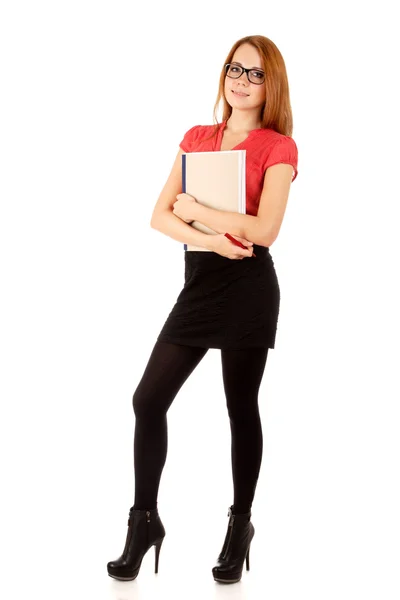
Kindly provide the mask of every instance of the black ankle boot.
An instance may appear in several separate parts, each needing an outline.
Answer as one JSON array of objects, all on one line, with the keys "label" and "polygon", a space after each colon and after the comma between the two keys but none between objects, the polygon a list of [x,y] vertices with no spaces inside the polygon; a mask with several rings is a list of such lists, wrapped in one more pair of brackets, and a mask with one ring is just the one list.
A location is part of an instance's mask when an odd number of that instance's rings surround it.
[{"label": "black ankle boot", "polygon": [[131,507],[129,512],[128,529],[125,547],[122,554],[117,560],[109,562],[107,565],[108,574],[115,579],[126,581],[135,579],[138,575],[143,557],[151,546],[155,545],[155,573],[158,573],[158,563],[160,550],[165,534],[165,530],[158,513],[158,509],[146,510],[138,510]]},{"label": "black ankle boot", "polygon": [[249,570],[249,555],[250,545],[255,532],[254,526],[250,521],[251,515],[251,511],[241,514],[234,514],[233,505],[229,509],[228,513],[229,519],[228,527],[223,547],[217,560],[217,564],[213,567],[212,571],[215,581],[226,583],[233,583],[241,580],[244,560],[246,557],[246,569]]}]

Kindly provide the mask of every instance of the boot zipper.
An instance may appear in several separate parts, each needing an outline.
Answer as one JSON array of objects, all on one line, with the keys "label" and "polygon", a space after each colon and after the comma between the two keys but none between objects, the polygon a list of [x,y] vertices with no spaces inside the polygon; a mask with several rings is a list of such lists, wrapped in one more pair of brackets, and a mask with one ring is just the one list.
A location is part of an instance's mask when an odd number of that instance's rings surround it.
[{"label": "boot zipper", "polygon": [[230,517],[228,528],[230,528],[228,540],[224,554],[221,559],[225,559],[227,555],[230,544],[231,539],[233,530],[233,526],[235,515],[233,514],[232,513],[231,509],[229,508],[228,516]]},{"label": "boot zipper", "polygon": [[131,512],[128,519],[128,531],[125,546],[123,552],[123,556],[125,556],[125,552],[127,552],[129,547],[132,536],[133,528],[130,527],[132,517]]},{"label": "boot zipper", "polygon": [[[149,525],[147,525],[146,530],[146,547],[148,547],[149,541]],[[148,511],[146,511],[146,516],[147,524],[150,523],[150,512]]]}]

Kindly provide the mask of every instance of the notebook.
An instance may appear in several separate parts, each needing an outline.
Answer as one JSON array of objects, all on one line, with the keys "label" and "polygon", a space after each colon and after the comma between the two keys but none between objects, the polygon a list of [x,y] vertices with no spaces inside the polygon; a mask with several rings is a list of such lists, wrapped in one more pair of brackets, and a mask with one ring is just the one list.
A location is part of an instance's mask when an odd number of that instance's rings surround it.
[{"label": "notebook", "polygon": [[[246,214],[246,150],[230,150],[224,151],[191,152],[182,155],[182,192],[190,194],[200,203],[210,208],[232,212]],[[218,233],[198,221],[192,221],[191,226],[200,231],[211,235]],[[189,244],[184,244],[184,251],[211,251],[206,248]]]}]

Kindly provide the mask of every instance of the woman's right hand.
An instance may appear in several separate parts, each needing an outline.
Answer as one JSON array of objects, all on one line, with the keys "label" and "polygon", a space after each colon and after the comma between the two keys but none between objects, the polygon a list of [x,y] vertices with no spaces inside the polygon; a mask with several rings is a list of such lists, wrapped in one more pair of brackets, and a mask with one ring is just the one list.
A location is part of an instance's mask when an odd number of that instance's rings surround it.
[{"label": "woman's right hand", "polygon": [[235,239],[239,241],[250,249],[244,249],[230,241],[225,235],[221,233],[222,234],[211,235],[212,250],[222,256],[232,259],[240,260],[246,257],[251,257],[253,253],[253,242],[248,241],[244,238],[234,235],[232,235]]}]

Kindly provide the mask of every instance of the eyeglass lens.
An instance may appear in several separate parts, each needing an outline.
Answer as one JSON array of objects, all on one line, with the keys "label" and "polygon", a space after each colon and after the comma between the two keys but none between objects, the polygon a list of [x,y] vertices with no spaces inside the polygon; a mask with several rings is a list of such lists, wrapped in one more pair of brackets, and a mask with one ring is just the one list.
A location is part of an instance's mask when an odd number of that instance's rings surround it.
[{"label": "eyeglass lens", "polygon": [[[232,78],[238,78],[243,74],[243,69],[238,65],[230,64],[226,66],[226,75]],[[251,82],[258,84],[263,83],[265,76],[263,72],[256,70],[250,70],[248,73],[248,77]]]}]

